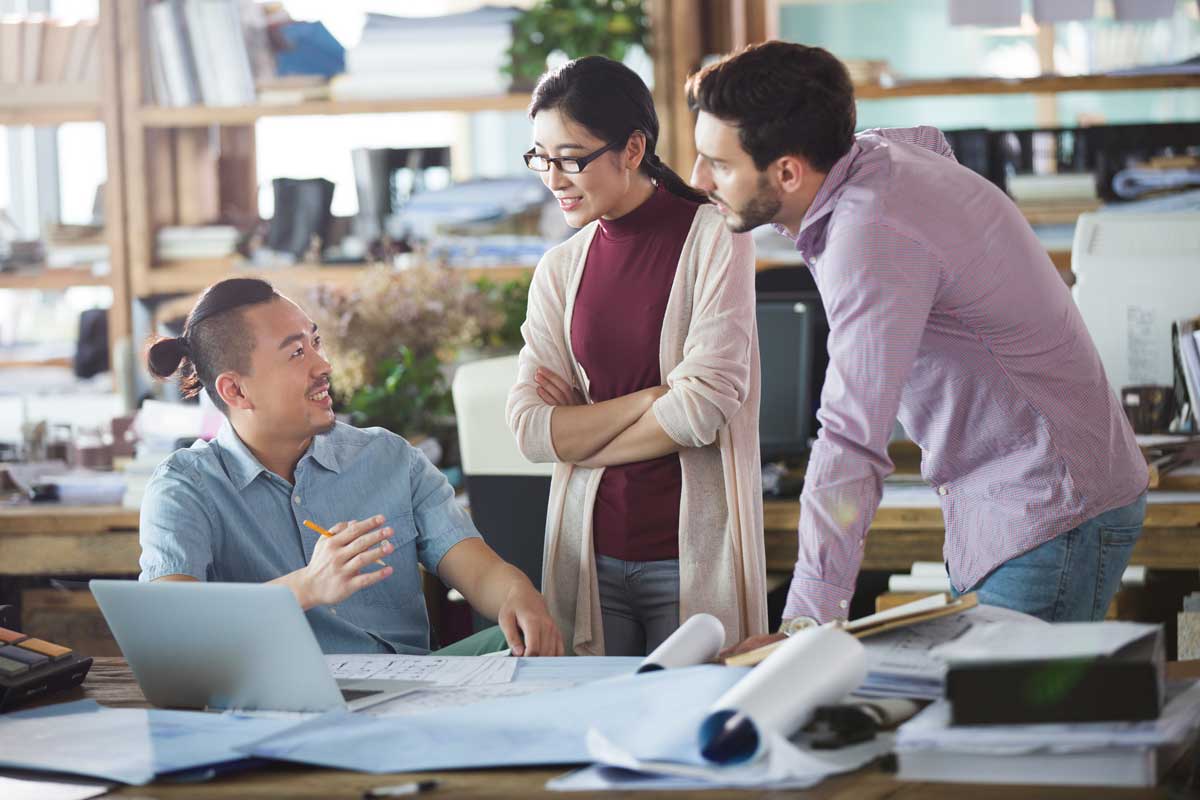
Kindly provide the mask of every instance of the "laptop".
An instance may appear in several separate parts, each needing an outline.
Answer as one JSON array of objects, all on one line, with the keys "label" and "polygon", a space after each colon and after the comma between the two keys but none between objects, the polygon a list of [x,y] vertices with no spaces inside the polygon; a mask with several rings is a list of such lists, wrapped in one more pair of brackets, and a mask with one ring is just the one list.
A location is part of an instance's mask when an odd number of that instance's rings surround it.
[{"label": "laptop", "polygon": [[337,709],[358,710],[427,684],[419,681],[335,680],[306,618],[290,589],[280,585],[244,583],[173,582],[144,583],[136,581],[94,579],[88,584],[147,701],[158,707],[318,712]]}]

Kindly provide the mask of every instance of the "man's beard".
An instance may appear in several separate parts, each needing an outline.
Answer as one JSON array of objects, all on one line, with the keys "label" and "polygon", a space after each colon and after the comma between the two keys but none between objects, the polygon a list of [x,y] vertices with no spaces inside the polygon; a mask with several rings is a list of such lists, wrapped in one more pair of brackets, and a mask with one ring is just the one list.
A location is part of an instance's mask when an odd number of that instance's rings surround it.
[{"label": "man's beard", "polygon": [[733,217],[727,217],[726,223],[734,233],[741,233],[748,232],[775,219],[782,206],[782,201],[772,191],[765,175],[760,175],[755,196],[750,199],[744,208],[736,211],[729,209],[733,213]]}]

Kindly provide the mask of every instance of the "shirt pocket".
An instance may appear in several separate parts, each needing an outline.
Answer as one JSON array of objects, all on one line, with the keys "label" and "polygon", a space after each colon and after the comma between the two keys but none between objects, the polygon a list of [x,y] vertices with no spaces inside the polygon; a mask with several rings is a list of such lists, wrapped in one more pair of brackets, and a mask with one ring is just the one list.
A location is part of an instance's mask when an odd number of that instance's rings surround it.
[{"label": "shirt pocket", "polygon": [[[394,531],[389,541],[394,547],[393,551],[381,559],[393,569],[393,574],[379,582],[359,591],[350,598],[366,606],[379,606],[391,608],[403,608],[411,605],[421,597],[421,575],[419,566],[417,546],[417,530],[410,511],[392,516],[390,521]],[[371,564],[365,571],[381,569],[377,564]]]}]

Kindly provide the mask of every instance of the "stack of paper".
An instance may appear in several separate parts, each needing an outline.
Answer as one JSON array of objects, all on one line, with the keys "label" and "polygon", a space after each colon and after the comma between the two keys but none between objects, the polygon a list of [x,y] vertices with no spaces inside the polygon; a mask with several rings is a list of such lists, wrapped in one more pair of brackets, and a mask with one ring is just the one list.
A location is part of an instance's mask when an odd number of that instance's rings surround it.
[{"label": "stack of paper", "polygon": [[939,618],[861,639],[867,654],[868,670],[867,678],[855,693],[867,697],[894,697],[933,700],[942,697],[946,671],[945,662],[932,655],[933,648],[958,639],[971,629],[982,628],[998,623],[1018,621],[1035,625],[1046,625],[1035,618],[998,606],[979,605],[959,614]]},{"label": "stack of paper", "polygon": [[[507,52],[512,43],[512,22],[520,12],[515,9],[485,6],[473,12],[436,17],[396,17],[369,13],[360,43],[346,54],[346,75],[335,78],[331,86],[331,94],[338,99],[408,98],[448,96],[487,96],[508,92],[509,80],[501,71],[508,61]],[[446,59],[448,42],[452,43],[453,58]]]},{"label": "stack of paper", "polygon": [[903,780],[1060,785],[1151,786],[1195,737],[1200,718],[1200,683],[1172,687],[1160,719],[1148,722],[1067,724],[950,726],[950,704],[946,701],[938,701],[898,729],[895,748],[899,758],[899,777]]}]

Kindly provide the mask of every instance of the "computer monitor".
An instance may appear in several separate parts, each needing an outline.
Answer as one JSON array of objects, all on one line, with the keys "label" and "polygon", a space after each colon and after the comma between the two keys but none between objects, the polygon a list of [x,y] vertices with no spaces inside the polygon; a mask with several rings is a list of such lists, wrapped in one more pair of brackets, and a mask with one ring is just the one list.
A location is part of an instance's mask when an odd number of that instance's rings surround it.
[{"label": "computer monitor", "polygon": [[1171,385],[1174,377],[1171,344],[1171,322],[1200,315],[1200,211],[1145,213],[1113,211],[1081,214],[1076,226],[1071,265],[1076,278],[1073,294],[1085,323],[1095,343],[1109,380],[1117,392],[1124,386],[1144,384]]},{"label": "computer monitor", "polygon": [[759,273],[756,280],[757,300],[756,306],[761,362],[760,448],[763,461],[785,460],[805,455],[820,426],[816,414],[828,364],[827,341],[829,328],[820,296],[808,268],[800,266],[770,269]]}]

